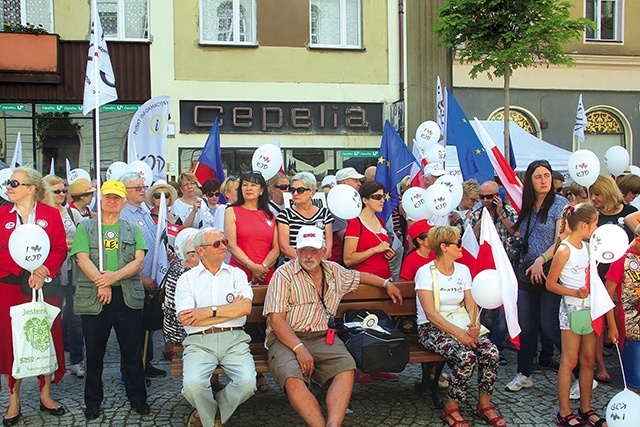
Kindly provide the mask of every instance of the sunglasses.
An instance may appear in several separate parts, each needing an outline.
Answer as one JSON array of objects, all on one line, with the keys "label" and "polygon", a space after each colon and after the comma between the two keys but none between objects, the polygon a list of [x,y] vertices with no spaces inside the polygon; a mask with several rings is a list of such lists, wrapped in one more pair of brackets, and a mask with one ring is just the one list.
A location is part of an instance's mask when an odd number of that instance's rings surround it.
[{"label": "sunglasses", "polygon": [[128,187],[124,187],[129,190],[134,190],[138,192],[142,191],[143,190],[147,190],[148,188],[148,186],[144,185],[146,186],[140,186]]},{"label": "sunglasses", "polygon": [[[153,195],[154,199],[159,200],[161,197],[161,193],[156,193]],[[171,195],[169,194],[171,193],[164,193],[165,197],[165,199],[169,199]]]},{"label": "sunglasses", "polygon": [[384,199],[384,194],[373,194],[367,198],[369,198],[370,199],[379,201]]},{"label": "sunglasses", "polygon": [[4,185],[7,186],[9,186],[13,188],[16,188],[20,186],[29,186],[34,184],[23,183],[19,182],[20,181],[13,179],[15,180],[9,180],[5,181]]},{"label": "sunglasses", "polygon": [[306,192],[307,191],[311,191],[311,189],[310,188],[302,187],[293,188],[295,187],[289,187],[289,192],[293,194],[297,192],[300,195]]},{"label": "sunglasses", "polygon": [[68,193],[68,189],[59,189],[55,190],[51,190],[52,193],[57,195],[62,194],[66,194]]},{"label": "sunglasses", "polygon": [[479,198],[482,199],[492,199],[498,194],[496,193],[488,195],[479,195]]},{"label": "sunglasses", "polygon": [[212,246],[214,249],[218,249],[222,243],[225,247],[227,247],[229,242],[228,239],[220,239],[222,240],[218,240],[212,243],[200,245],[202,247]]},{"label": "sunglasses", "polygon": [[209,192],[207,193],[207,197],[211,198],[212,197],[218,197],[220,196],[220,192],[218,191],[214,192]]},{"label": "sunglasses", "polygon": [[563,188],[564,187],[555,187],[554,189],[557,194],[558,192],[558,194],[562,192]]},{"label": "sunglasses", "polygon": [[447,246],[452,245],[456,245],[459,249],[462,245],[462,239],[458,239],[458,241],[454,242],[442,242]]},{"label": "sunglasses", "polygon": [[273,185],[273,187],[278,189],[282,191],[286,191],[289,187],[289,184],[283,184],[279,185]]}]

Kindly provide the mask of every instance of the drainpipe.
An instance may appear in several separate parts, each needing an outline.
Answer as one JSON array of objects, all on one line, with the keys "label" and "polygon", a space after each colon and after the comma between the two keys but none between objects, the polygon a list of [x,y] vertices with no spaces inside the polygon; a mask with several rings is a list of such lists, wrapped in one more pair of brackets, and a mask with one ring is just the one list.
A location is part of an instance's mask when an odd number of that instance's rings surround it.
[{"label": "drainpipe", "polygon": [[404,36],[404,0],[398,0],[398,12],[399,34],[399,76],[399,101],[404,102]]}]

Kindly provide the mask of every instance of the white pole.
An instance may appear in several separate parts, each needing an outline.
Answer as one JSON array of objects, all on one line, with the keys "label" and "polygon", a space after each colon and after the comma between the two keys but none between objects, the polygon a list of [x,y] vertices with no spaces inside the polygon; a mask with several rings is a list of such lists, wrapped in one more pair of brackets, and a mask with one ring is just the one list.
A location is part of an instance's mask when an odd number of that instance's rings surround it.
[{"label": "white pole", "polygon": [[[94,74],[93,79],[95,87],[95,132],[96,154],[95,163],[97,195],[96,201],[97,205],[98,234],[100,243],[98,246],[99,271],[104,271],[104,261],[103,256],[104,250],[102,232],[102,222],[101,201],[102,195],[100,189],[101,185],[100,168],[100,127],[99,112],[100,108],[99,103],[99,86],[98,82],[99,76],[99,70],[98,61],[94,65]],[[94,31],[96,31],[96,24],[99,18],[97,8],[96,0],[92,0],[92,18],[94,25]],[[95,40],[94,49],[97,50],[99,41],[103,34],[94,34]],[[94,55],[92,60],[96,61],[99,59]]]}]

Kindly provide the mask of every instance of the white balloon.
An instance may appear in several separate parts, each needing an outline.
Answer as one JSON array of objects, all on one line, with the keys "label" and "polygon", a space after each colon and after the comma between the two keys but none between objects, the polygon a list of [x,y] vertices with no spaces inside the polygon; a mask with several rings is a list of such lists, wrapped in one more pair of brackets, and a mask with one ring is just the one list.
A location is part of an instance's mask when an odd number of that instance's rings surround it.
[{"label": "white balloon", "polygon": [[145,186],[150,187],[153,182],[153,173],[150,166],[145,162],[140,160],[136,160],[128,164],[125,172],[135,172],[139,174],[142,178]]},{"label": "white balloon", "polygon": [[174,246],[175,251],[180,255],[180,259],[186,259],[186,254],[182,254],[182,245],[185,240],[190,236],[197,234],[200,231],[196,228],[189,227],[187,228],[183,228],[176,236],[174,242]]},{"label": "white balloon", "polygon": [[475,302],[484,309],[494,309],[500,307],[502,304],[502,300],[499,273],[494,269],[487,269],[478,273],[473,280],[471,290],[472,295]]},{"label": "white balloon", "polygon": [[118,180],[127,170],[128,165],[124,162],[120,161],[116,161],[109,166],[106,172],[106,180]]},{"label": "white balloon", "polygon": [[447,155],[446,150],[442,145],[437,144],[430,147],[425,153],[425,157],[428,163],[444,163],[446,159]]},{"label": "white balloon", "polygon": [[74,182],[76,180],[80,178],[84,178],[91,182],[92,178],[86,170],[80,168],[76,168],[76,169],[71,170],[68,177],[67,178],[68,183],[70,184]]},{"label": "white balloon", "polygon": [[[16,227],[10,236],[8,244],[10,254],[14,261],[22,268],[31,272],[41,266],[48,257],[50,250],[50,242],[49,237],[40,225],[33,224],[24,224]],[[45,220],[36,220],[40,222]]]},{"label": "white balloon", "polygon": [[636,427],[640,425],[640,397],[639,395],[626,388],[614,396],[607,405],[606,414],[607,425],[610,427]]},{"label": "white balloon", "polygon": [[253,155],[252,162],[253,169],[261,172],[265,180],[268,180],[277,174],[282,165],[282,157],[280,148],[273,144],[264,144],[256,149]]},{"label": "white balloon", "polygon": [[404,192],[402,199],[402,206],[408,217],[414,220],[428,219],[431,215],[431,211],[427,208],[426,194],[426,190],[419,187],[411,187]]},{"label": "white balloon", "polygon": [[432,185],[425,190],[425,197],[427,201],[427,207],[433,215],[444,216],[448,214],[453,209],[451,201],[451,194],[445,186],[439,185]]},{"label": "white balloon", "polygon": [[630,157],[628,151],[624,147],[620,146],[611,146],[606,152],[604,158],[604,163],[606,167],[612,175],[617,176],[621,175],[626,169],[629,165]]},{"label": "white balloon", "polygon": [[630,168],[630,173],[640,176],[640,167],[633,165],[632,165],[628,168]]},{"label": "white balloon", "polygon": [[9,201],[7,193],[7,187],[5,183],[9,180],[13,172],[11,168],[7,168],[0,170],[0,196],[4,199],[8,201]]},{"label": "white balloon", "polygon": [[437,143],[440,137],[440,127],[436,122],[432,121],[425,121],[419,125],[416,131],[415,138],[419,145],[425,148],[427,148]]},{"label": "white balloon", "polygon": [[571,155],[568,162],[568,171],[575,182],[585,187],[590,187],[596,180],[600,172],[600,162],[596,154],[589,150],[584,149],[573,152]]},{"label": "white balloon", "polygon": [[349,185],[345,184],[338,184],[329,191],[327,198],[327,204],[331,212],[336,216],[343,219],[351,219],[357,217],[360,213],[362,209],[362,201],[358,191]]},{"label": "white balloon", "polygon": [[611,263],[619,259],[625,254],[629,244],[629,239],[624,229],[618,225],[614,224],[606,224],[597,228],[592,235],[590,239],[590,255],[597,261],[601,263]]},{"label": "white balloon", "polygon": [[454,208],[460,205],[463,195],[463,191],[462,184],[459,179],[451,175],[441,175],[434,183],[434,185],[443,185],[450,191],[451,195],[451,203]]}]

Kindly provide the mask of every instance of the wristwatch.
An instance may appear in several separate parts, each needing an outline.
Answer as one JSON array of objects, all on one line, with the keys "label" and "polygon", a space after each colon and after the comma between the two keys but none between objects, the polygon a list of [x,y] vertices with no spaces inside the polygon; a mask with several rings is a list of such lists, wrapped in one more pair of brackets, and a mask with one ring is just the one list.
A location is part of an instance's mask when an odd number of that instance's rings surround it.
[{"label": "wristwatch", "polygon": [[383,282],[383,288],[386,288],[389,283],[392,283],[392,279],[388,278]]},{"label": "wristwatch", "polygon": [[217,313],[218,307],[214,306],[211,307],[212,313],[212,317],[216,317]]}]

